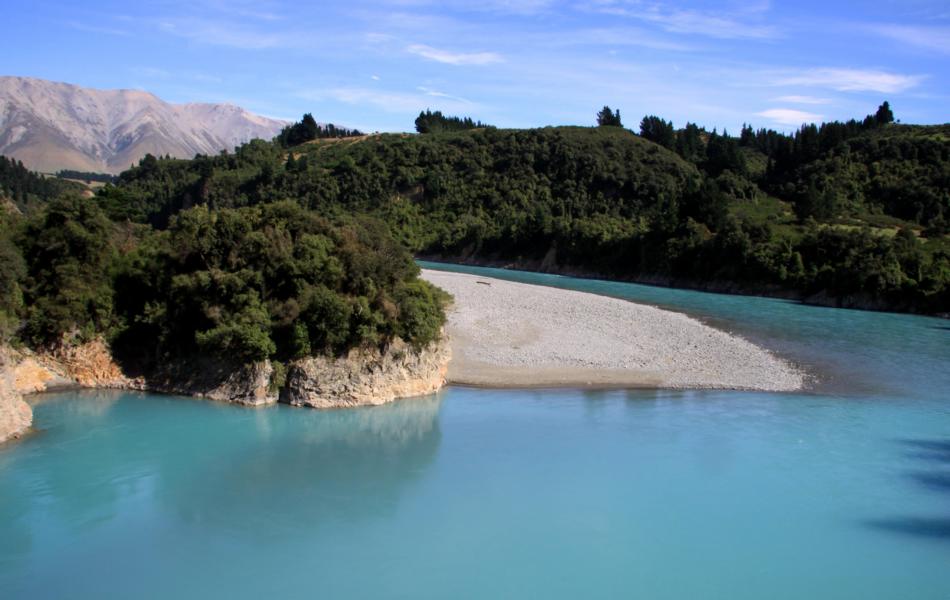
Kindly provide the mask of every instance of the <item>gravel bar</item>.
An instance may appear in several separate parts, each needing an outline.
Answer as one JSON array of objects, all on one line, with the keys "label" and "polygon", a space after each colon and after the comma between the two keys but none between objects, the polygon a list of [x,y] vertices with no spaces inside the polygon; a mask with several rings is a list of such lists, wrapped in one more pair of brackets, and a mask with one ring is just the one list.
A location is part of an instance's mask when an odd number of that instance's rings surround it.
[{"label": "gravel bar", "polygon": [[707,325],[684,314],[596,294],[518,283],[466,274],[424,270],[421,277],[452,294],[455,300],[448,313],[447,331],[453,354],[447,377],[449,383],[496,387],[608,387],[697,388],[775,391],[797,391],[804,387],[805,374],[773,353],[738,336]]}]

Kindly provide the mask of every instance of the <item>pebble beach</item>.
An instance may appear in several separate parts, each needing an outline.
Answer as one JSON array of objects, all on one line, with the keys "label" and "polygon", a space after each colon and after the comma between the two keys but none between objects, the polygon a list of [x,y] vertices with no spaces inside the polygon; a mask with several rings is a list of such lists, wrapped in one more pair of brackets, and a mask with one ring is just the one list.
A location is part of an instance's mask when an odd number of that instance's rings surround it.
[{"label": "pebble beach", "polygon": [[798,391],[805,386],[805,373],[773,353],[741,337],[710,326],[684,314],[619,299],[582,292],[506,281],[472,275],[423,269],[422,277],[453,295],[446,330],[454,354],[446,377],[450,384],[507,387],[543,387],[566,386],[729,389],[771,391]]}]

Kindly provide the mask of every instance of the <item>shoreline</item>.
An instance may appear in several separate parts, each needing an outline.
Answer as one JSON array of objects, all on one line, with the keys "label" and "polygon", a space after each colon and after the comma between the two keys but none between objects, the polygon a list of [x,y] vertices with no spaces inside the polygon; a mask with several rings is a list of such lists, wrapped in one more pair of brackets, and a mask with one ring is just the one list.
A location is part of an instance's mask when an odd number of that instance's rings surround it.
[{"label": "shoreline", "polygon": [[950,320],[950,312],[932,312],[917,310],[910,306],[900,307],[891,304],[871,301],[868,297],[857,295],[833,297],[823,292],[808,294],[802,291],[770,284],[757,285],[719,280],[709,281],[699,281],[663,275],[636,275],[628,276],[536,260],[515,259],[511,260],[452,257],[420,254],[415,256],[415,260],[451,266],[492,268],[581,279],[586,279],[635,284],[661,288],[717,294],[782,300],[812,307],[911,315]]},{"label": "shoreline", "polygon": [[627,300],[585,292],[513,282],[483,276],[424,269],[421,277],[454,295],[455,302],[448,312],[447,330],[453,355],[446,378],[448,384],[487,388],[708,389],[789,392],[803,391],[807,375],[793,364],[742,337],[711,326],[685,314]]}]

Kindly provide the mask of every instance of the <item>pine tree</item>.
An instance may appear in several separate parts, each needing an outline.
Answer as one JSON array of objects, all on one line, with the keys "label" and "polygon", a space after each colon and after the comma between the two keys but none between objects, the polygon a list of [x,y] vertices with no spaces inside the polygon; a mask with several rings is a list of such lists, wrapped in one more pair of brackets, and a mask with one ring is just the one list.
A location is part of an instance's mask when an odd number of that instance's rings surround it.
[{"label": "pine tree", "polygon": [[657,116],[650,115],[643,118],[640,125],[640,132],[641,136],[669,149],[673,149],[676,141],[675,137],[675,133],[672,122],[668,122]]},{"label": "pine tree", "polygon": [[875,122],[878,126],[894,122],[894,115],[887,101],[883,102],[878,109],[874,117]]},{"label": "pine tree", "polygon": [[602,110],[597,113],[597,122],[598,126],[611,126],[622,127],[622,124],[619,110],[613,111],[609,106],[605,105]]}]

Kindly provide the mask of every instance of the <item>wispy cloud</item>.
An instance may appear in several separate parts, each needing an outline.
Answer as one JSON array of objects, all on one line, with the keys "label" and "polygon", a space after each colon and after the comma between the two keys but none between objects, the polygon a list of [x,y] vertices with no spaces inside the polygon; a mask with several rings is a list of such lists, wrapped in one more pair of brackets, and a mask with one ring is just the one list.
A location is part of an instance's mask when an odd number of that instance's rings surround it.
[{"label": "wispy cloud", "polygon": [[817,68],[775,78],[773,84],[783,86],[802,86],[821,87],[841,91],[852,91],[857,92],[864,91],[884,93],[900,93],[918,85],[926,78],[921,75],[906,75],[876,70],[841,69],[837,68]]},{"label": "wispy cloud", "polygon": [[285,35],[257,30],[240,24],[217,20],[193,19],[167,19],[159,22],[158,27],[162,32],[179,37],[206,44],[256,50],[283,47],[287,47],[291,40]]},{"label": "wispy cloud", "polygon": [[483,0],[475,3],[470,0],[389,0],[388,4],[403,7],[449,8],[456,10],[470,12],[486,12],[529,16],[545,12],[555,6],[555,0]]},{"label": "wispy cloud", "polygon": [[92,25],[85,23],[75,21],[71,21],[66,24],[72,28],[81,31],[91,33],[128,37],[133,34],[129,31],[124,29],[114,28],[97,25]]},{"label": "wispy cloud", "polygon": [[737,12],[723,11],[704,11],[671,7],[667,3],[645,2],[638,0],[597,0],[587,6],[595,11],[644,21],[655,24],[669,32],[680,34],[695,34],[722,39],[768,39],[780,37],[780,33],[774,26],[763,24],[749,18],[767,10],[769,3],[760,3]]},{"label": "wispy cloud", "polygon": [[891,25],[875,25],[868,27],[870,31],[891,39],[905,45],[924,50],[934,51],[943,54],[950,54],[950,28],[946,27]]},{"label": "wispy cloud", "polygon": [[255,20],[264,21],[279,21],[285,18],[281,11],[280,4],[266,0],[164,0],[169,4],[173,5],[177,2],[179,9],[192,10],[196,9],[211,13],[217,13],[234,17],[244,17]]},{"label": "wispy cloud", "polygon": [[778,102],[794,103],[798,104],[819,105],[830,104],[832,100],[830,99],[804,95],[787,95],[774,98],[771,100]]},{"label": "wispy cloud", "polygon": [[136,66],[129,69],[134,75],[151,79],[170,80],[176,79],[204,83],[220,83],[224,80],[220,77],[196,71],[183,71],[177,70],[174,72],[159,68],[146,66]]},{"label": "wispy cloud", "polygon": [[755,114],[766,118],[778,124],[789,126],[798,126],[807,123],[817,123],[822,121],[824,117],[819,114],[787,108],[772,108]]},{"label": "wispy cloud", "polygon": [[167,70],[153,67],[139,66],[137,67],[133,67],[129,70],[136,75],[150,78],[167,79],[171,77],[171,73]]},{"label": "wispy cloud", "polygon": [[462,98],[423,88],[417,93],[379,90],[367,88],[351,87],[346,87],[320,91],[301,92],[298,96],[313,101],[322,101],[331,100],[345,104],[375,107],[385,112],[399,114],[409,114],[433,106],[433,102],[438,101],[438,106],[444,110],[461,112],[477,106],[477,104]]},{"label": "wispy cloud", "polygon": [[472,102],[462,97],[435,90],[424,86],[418,86],[416,89],[426,95],[431,97],[448,99],[467,104],[472,104]]},{"label": "wispy cloud", "polygon": [[482,9],[525,15],[533,15],[547,10],[554,5],[554,0],[491,0],[484,2],[471,2],[467,0],[459,4],[471,6],[481,6]]},{"label": "wispy cloud", "polygon": [[544,34],[529,38],[540,44],[544,44],[550,47],[560,47],[584,45],[599,46],[632,46],[649,48],[658,50],[685,51],[694,50],[693,46],[669,39],[669,36],[658,35],[637,27],[613,27],[605,28],[582,29],[558,35]]},{"label": "wispy cloud", "polygon": [[493,52],[459,53],[436,48],[430,46],[419,44],[413,44],[405,48],[408,52],[422,57],[437,62],[459,66],[464,65],[475,65],[479,66],[502,62],[504,61],[502,56]]}]

